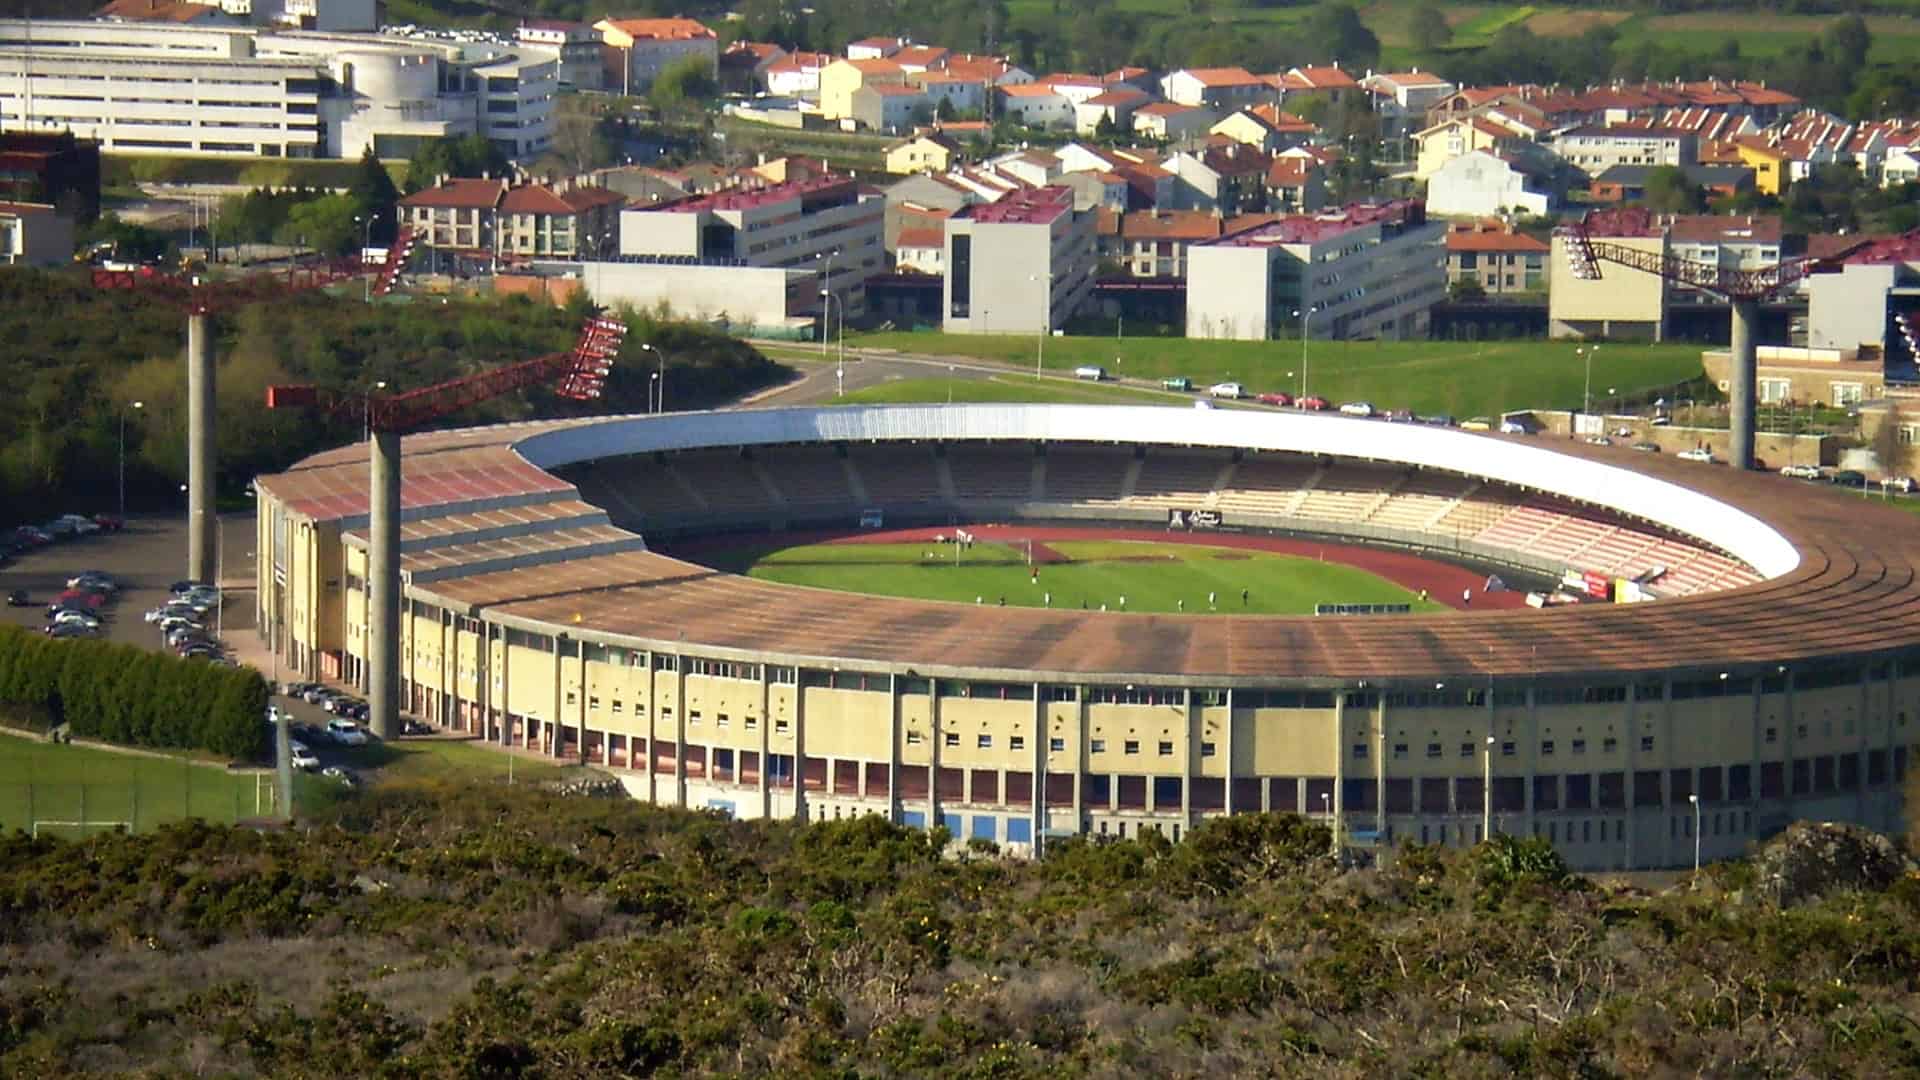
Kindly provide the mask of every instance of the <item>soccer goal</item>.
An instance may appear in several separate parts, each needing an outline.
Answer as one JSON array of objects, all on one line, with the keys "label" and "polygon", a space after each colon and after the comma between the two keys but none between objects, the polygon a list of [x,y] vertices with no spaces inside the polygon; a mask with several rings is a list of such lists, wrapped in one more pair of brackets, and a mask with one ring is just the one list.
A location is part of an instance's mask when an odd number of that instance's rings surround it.
[{"label": "soccer goal", "polygon": [[95,833],[108,831],[133,832],[133,822],[124,820],[64,820],[36,819],[32,822],[31,833],[37,839],[44,828],[54,835],[78,839],[83,839]]}]

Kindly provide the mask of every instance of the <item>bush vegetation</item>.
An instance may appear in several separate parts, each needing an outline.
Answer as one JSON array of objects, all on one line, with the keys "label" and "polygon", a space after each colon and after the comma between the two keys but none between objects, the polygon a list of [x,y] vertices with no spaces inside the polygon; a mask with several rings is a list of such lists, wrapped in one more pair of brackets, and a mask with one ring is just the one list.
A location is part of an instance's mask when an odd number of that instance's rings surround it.
[{"label": "bush vegetation", "polygon": [[817,824],[757,823],[485,784],[461,788],[379,785],[294,832],[260,833],[186,824],[141,837],[99,836],[82,844],[0,838],[0,1074],[57,1078],[87,1069],[313,1077],[713,1075],[1015,1077],[1146,1075],[1632,1076],[1653,1073],[1873,1076],[1920,1069],[1915,971],[1920,971],[1920,881],[1909,874],[1884,889],[1838,893],[1783,909],[1760,900],[1744,863],[1710,869],[1698,889],[1655,894],[1569,875],[1540,841],[1513,841],[1465,851],[1410,846],[1389,869],[1341,869],[1327,860],[1328,832],[1295,816],[1248,816],[1206,823],[1179,846],[1163,840],[1058,843],[1043,862],[1003,860],[981,845],[950,854],[943,834],[905,830],[871,817]]},{"label": "bush vegetation", "polygon": [[251,761],[265,751],[266,729],[263,720],[269,697],[267,686],[257,671],[174,657],[128,645],[92,640],[64,641],[49,639],[16,626],[0,626],[0,703],[40,711],[55,725],[64,723],[74,735],[134,746],[204,750],[231,760]]}]

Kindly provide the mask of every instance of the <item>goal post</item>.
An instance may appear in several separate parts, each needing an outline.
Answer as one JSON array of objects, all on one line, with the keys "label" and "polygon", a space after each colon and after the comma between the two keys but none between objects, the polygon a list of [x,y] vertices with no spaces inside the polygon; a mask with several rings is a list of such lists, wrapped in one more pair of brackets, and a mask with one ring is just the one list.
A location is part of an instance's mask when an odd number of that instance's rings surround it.
[{"label": "goal post", "polygon": [[79,830],[79,838],[83,839],[92,832],[105,831],[133,832],[133,822],[126,820],[68,820],[36,819],[31,822],[31,835],[37,839],[43,829],[51,830],[70,829]]}]

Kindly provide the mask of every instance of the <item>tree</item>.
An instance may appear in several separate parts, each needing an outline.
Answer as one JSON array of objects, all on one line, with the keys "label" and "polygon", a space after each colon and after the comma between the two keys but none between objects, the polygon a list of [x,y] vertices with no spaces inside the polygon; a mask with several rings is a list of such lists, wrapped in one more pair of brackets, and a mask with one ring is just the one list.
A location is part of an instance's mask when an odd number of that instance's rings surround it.
[{"label": "tree", "polygon": [[1380,54],[1380,41],[1364,24],[1357,8],[1344,0],[1331,0],[1316,7],[1302,23],[1300,29],[1300,38],[1320,56],[1331,58],[1352,69],[1369,68],[1377,64]]},{"label": "tree", "polygon": [[610,164],[614,158],[612,139],[607,136],[602,118],[581,110],[567,109],[560,114],[555,125],[552,143],[553,151],[574,173],[583,173]]},{"label": "tree", "polygon": [[333,254],[346,254],[362,241],[361,226],[355,221],[362,212],[360,203],[350,195],[335,194],[299,204],[290,211],[276,238],[278,243],[300,245],[310,250]]},{"label": "tree", "polygon": [[672,63],[663,69],[652,84],[650,96],[655,104],[663,108],[670,108],[711,98],[718,90],[712,65],[703,58],[696,56],[688,56]]},{"label": "tree", "polygon": [[1414,8],[1408,17],[1407,32],[1410,40],[1416,49],[1433,49],[1447,44],[1452,39],[1452,30],[1441,8],[1436,4],[1427,1]]},{"label": "tree", "polygon": [[396,206],[400,196],[389,172],[375,154],[372,146],[368,146],[364,151],[347,194],[358,206],[358,216],[371,215],[373,222],[370,238],[375,246],[391,244],[397,232]]},{"label": "tree", "polygon": [[1683,170],[1677,167],[1662,165],[1651,170],[1646,179],[1644,200],[1648,209],[1672,213],[1696,213],[1705,210],[1706,202],[1703,189],[1692,181]]},{"label": "tree", "polygon": [[1856,74],[1865,71],[1872,42],[1872,35],[1863,18],[1857,13],[1850,13],[1827,27],[1822,36],[1823,51],[1832,63],[1849,72]]},{"label": "tree", "polygon": [[1907,423],[1904,413],[1897,402],[1889,402],[1871,439],[1870,446],[1883,474],[1897,476],[1909,474],[1912,457],[1912,446],[1904,440]]},{"label": "tree", "polygon": [[437,185],[441,177],[495,177],[511,175],[512,165],[504,151],[483,136],[472,135],[456,138],[436,138],[423,141],[410,161],[407,183],[410,192]]}]

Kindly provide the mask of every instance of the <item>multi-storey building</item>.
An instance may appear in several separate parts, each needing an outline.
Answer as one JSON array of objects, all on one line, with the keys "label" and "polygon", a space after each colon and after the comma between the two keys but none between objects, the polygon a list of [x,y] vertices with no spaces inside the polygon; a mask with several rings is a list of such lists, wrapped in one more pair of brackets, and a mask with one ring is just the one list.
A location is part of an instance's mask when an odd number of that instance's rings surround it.
[{"label": "multi-storey building", "polygon": [[626,94],[646,89],[667,67],[691,57],[704,60],[710,72],[717,72],[718,40],[713,31],[695,20],[683,18],[655,18],[616,20],[608,18],[594,24],[608,50],[609,71],[606,86]]},{"label": "multi-storey building", "polygon": [[1444,298],[1446,285],[1441,243],[1444,225],[1428,222],[1421,201],[1401,200],[1377,204],[1352,204],[1337,212],[1288,216],[1191,247],[1187,259],[1187,333],[1188,337],[1257,340],[1297,332],[1304,318],[1307,333],[1313,337],[1407,339],[1425,334],[1430,307]]},{"label": "multi-storey building", "polygon": [[1589,126],[1564,133],[1555,139],[1553,149],[1565,160],[1590,175],[1597,175],[1616,165],[1666,165],[1680,167],[1696,164],[1698,160],[1697,136],[1691,131],[1642,125],[1617,125],[1613,126]]},{"label": "multi-storey building", "polygon": [[421,139],[481,134],[514,158],[536,155],[549,146],[557,60],[488,43],[415,40],[390,36],[165,25],[79,22],[0,20],[0,125],[15,130],[68,130],[111,151],[298,157],[354,157],[370,146],[381,157],[409,157]]},{"label": "multi-storey building", "polygon": [[1265,81],[1241,67],[1183,69],[1170,73],[1161,80],[1161,95],[1172,103],[1209,108],[1223,113],[1242,107],[1276,99],[1277,91]]},{"label": "multi-storey building", "polygon": [[79,224],[91,223],[98,215],[100,194],[99,146],[94,142],[78,139],[69,131],[48,134],[20,131],[0,131],[0,200],[21,203],[50,204],[71,216]]},{"label": "multi-storey building", "polygon": [[858,318],[865,309],[865,279],[887,270],[883,243],[885,197],[841,173],[754,189],[724,191],[674,202],[622,211],[619,252],[627,256],[674,257],[697,261],[732,260],[741,266],[818,272],[814,297],[799,297],[790,310],[811,310],[825,317],[828,304],[846,306],[832,317]]},{"label": "multi-storey building", "polygon": [[556,80],[562,89],[600,89],[604,82],[603,36],[589,24],[561,20],[531,19],[521,23],[516,32],[516,40],[520,45],[552,56],[557,61]]},{"label": "multi-storey building", "polygon": [[621,209],[627,197],[604,187],[567,185],[557,188],[534,184],[513,185],[507,180],[453,179],[403,198],[399,205],[402,222],[413,229],[420,247],[511,258],[555,258],[604,257],[617,251]]},{"label": "multi-storey building", "polygon": [[49,205],[16,203],[0,201],[0,266],[21,265],[49,267],[70,264],[74,250],[73,219]]},{"label": "multi-storey building", "polygon": [[1533,237],[1500,229],[1465,228],[1452,230],[1446,235],[1447,277],[1450,285],[1470,283],[1489,297],[1545,292],[1547,278],[1545,265],[1550,249],[1548,244]]},{"label": "multi-storey building", "polygon": [[963,207],[947,219],[943,307],[945,331],[967,333],[1044,333],[1077,315],[1090,299],[1097,263],[1094,241],[1094,212],[1075,210],[1073,189],[1054,185],[1013,191],[997,201]]}]

